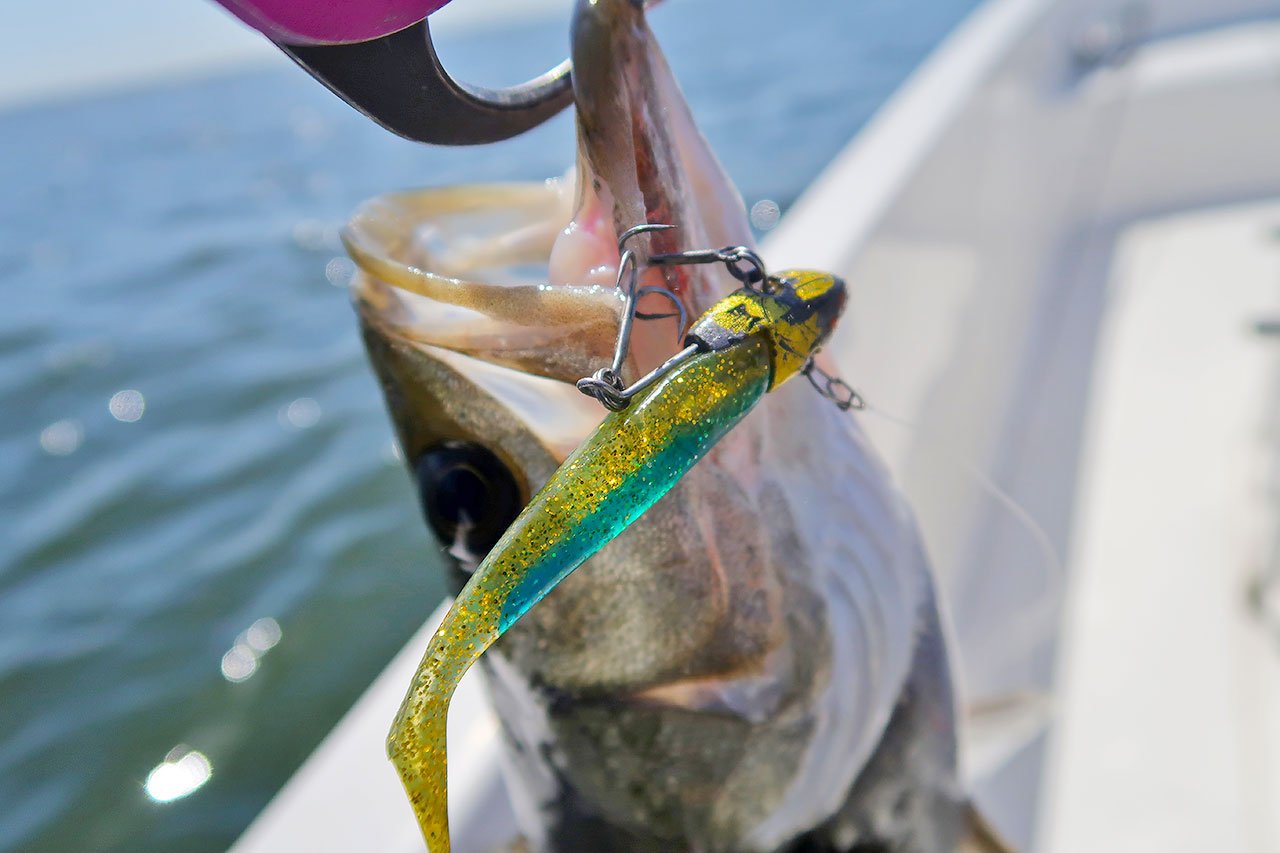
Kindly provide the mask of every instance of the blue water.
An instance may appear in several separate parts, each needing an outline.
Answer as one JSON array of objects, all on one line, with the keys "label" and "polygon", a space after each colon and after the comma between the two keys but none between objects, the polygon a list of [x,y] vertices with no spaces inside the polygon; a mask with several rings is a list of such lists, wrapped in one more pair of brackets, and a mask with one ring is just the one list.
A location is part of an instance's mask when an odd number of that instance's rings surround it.
[{"label": "blue water", "polygon": [[[432,609],[442,594],[437,552],[419,519],[409,481],[392,457],[390,428],[362,354],[342,283],[337,228],[359,200],[408,185],[546,177],[564,171],[572,157],[573,123],[565,116],[523,138],[477,150],[427,148],[391,138],[293,68],[283,68],[0,113],[0,767],[0,850],[225,850]],[[975,1],[935,0],[905,6],[897,0],[672,0],[653,20],[701,125],[748,199],[789,203]],[[453,38],[442,51],[456,72],[486,82],[513,82],[564,52],[565,23],[555,22]],[[166,803],[162,798],[207,761],[213,775],[189,795]],[[150,777],[179,744],[203,757]]]}]

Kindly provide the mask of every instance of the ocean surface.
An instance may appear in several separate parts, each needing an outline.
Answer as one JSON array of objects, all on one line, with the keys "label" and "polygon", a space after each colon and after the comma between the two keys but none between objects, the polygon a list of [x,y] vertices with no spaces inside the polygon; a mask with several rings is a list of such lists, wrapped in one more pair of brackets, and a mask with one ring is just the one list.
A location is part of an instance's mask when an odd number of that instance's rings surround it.
[{"label": "ocean surface", "polygon": [[[573,159],[573,125],[568,115],[514,141],[476,149],[433,149],[394,138],[355,113],[295,68],[281,68],[0,112],[0,724],[0,851],[201,851],[226,849],[436,605],[442,594],[438,550],[421,523],[410,481],[394,457],[390,427],[362,353],[345,290],[350,264],[343,259],[337,231],[355,204],[374,194],[415,185],[540,178],[563,172]],[[976,4],[974,0],[672,0],[651,17],[701,125],[747,200],[789,204],[950,29]],[[440,47],[454,73],[482,83],[512,83],[558,60],[568,37],[562,20],[457,35]]]}]

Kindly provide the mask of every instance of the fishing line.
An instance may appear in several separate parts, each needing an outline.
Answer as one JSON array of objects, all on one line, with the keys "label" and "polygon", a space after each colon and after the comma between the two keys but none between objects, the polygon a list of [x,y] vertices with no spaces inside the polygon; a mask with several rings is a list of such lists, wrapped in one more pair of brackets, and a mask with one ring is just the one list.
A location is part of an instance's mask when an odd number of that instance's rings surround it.
[{"label": "fishing line", "polygon": [[[1134,82],[1130,59],[1136,47],[1143,43],[1150,26],[1142,7],[1129,7],[1113,25],[1112,43],[1090,62],[1082,59],[1073,84],[1078,87],[1086,78],[1109,71],[1119,93],[1108,109],[1095,111],[1095,117],[1080,135],[1091,144],[1081,145],[1070,163],[1065,203],[1069,210],[1082,212],[1086,225],[1076,236],[1076,249],[1062,260],[1060,281],[1074,285],[1082,281],[1085,263],[1097,256],[1099,244],[1107,235],[1107,226],[1098,219],[1114,176],[1118,148],[1129,118]],[[1043,564],[1044,588],[1030,606],[1011,616],[1007,629],[995,635],[1006,642],[994,645],[982,634],[983,648],[971,650],[987,662],[1003,668],[1012,664],[1029,665],[1026,648],[1053,642],[1060,636],[1067,564],[1043,526],[986,471],[963,454],[943,446],[946,437],[862,399],[857,407],[921,440],[916,445],[921,453],[964,472],[1030,539]],[[1061,347],[1065,324],[1055,320],[1070,311],[1069,302],[1081,287],[1060,286],[1058,299],[1051,298],[1040,307],[1037,338],[1041,354]],[[960,556],[962,570],[973,559],[982,540],[972,534]],[[1028,386],[1026,378],[1016,384],[1022,397],[1027,393]],[[983,161],[982,172],[992,168],[990,161]],[[1008,465],[1008,457],[995,463],[1003,468]],[[993,542],[999,531],[987,529]],[[988,182],[978,181],[980,189]]]},{"label": "fishing line", "polygon": [[[1150,26],[1145,8],[1135,5],[1124,8],[1118,20],[1112,22],[1111,44],[1090,62],[1082,60],[1074,84],[1077,88],[1088,78],[1109,71],[1119,94],[1109,109],[1094,119],[1083,135],[1093,144],[1081,146],[1073,162],[1069,209],[1084,211],[1086,226],[1078,237],[1078,247],[1064,262],[1061,280],[1072,285],[1058,289],[1068,302],[1052,301],[1041,309],[1041,318],[1067,315],[1071,297],[1084,288],[1085,266],[1098,256],[1100,243],[1108,237],[1108,227],[1099,218],[1113,180],[1119,146],[1128,123],[1134,85],[1132,54],[1144,41]],[[1034,637],[1040,622],[1040,642],[1056,640],[1063,630],[1061,608],[1066,580],[1066,564],[1044,529],[1029,512],[971,460],[948,452],[952,463],[959,465],[1029,534],[1047,563],[1046,587],[1035,604],[1016,619],[1015,636]],[[1061,348],[1066,323],[1041,320],[1040,352]],[[918,433],[923,431],[910,421],[868,406],[886,421]],[[1008,663],[1019,652],[1019,644],[1011,643],[1003,649],[986,649],[1005,658],[999,663]],[[1104,300],[1109,302],[1113,294],[1104,291]]]},{"label": "fishing line", "polygon": [[1043,589],[1031,606],[1010,617],[1007,632],[1001,632],[1003,639],[1010,640],[994,651],[1002,656],[995,661],[1002,666],[1011,662],[1010,658],[1020,653],[1030,644],[1040,645],[1056,636],[1054,618],[1059,610],[1065,585],[1065,562],[1048,533],[1029,511],[966,455],[939,445],[941,437],[935,437],[916,422],[883,409],[859,394],[862,403],[861,410],[922,440],[916,447],[963,472],[1013,521],[1016,527],[1028,535],[1042,562]]}]

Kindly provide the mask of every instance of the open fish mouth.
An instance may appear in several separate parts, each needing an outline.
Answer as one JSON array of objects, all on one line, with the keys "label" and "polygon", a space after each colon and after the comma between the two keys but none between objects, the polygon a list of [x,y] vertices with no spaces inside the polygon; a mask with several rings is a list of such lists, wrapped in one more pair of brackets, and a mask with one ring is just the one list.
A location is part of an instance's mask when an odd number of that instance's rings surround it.
[{"label": "open fish mouth", "polygon": [[344,233],[344,241],[360,271],[354,284],[355,302],[364,322],[405,341],[436,347],[537,376],[571,382],[610,357],[623,309],[623,296],[615,288],[591,284],[550,284],[549,263],[556,236],[569,225],[570,211],[562,181],[552,180],[541,183],[468,186],[392,193],[363,204]]}]

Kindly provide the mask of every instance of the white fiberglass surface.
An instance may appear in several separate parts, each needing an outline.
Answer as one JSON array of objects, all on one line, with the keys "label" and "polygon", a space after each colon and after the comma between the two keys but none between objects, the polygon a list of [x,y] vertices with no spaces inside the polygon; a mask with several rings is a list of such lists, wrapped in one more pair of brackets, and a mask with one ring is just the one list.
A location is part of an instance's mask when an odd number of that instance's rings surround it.
[{"label": "white fiberglass surface", "polygon": [[1141,222],[1122,233],[1115,252],[1089,414],[1071,553],[1074,573],[1062,645],[1058,718],[1039,848],[1046,851],[1275,851],[1280,845],[1280,645],[1275,604],[1280,586],[1272,556],[1277,541],[1277,383],[1280,378],[1280,201]]}]

